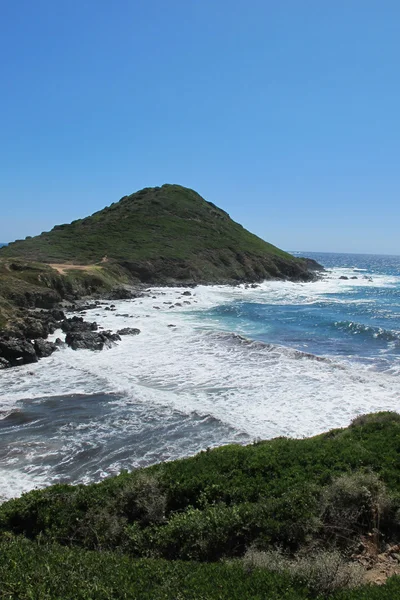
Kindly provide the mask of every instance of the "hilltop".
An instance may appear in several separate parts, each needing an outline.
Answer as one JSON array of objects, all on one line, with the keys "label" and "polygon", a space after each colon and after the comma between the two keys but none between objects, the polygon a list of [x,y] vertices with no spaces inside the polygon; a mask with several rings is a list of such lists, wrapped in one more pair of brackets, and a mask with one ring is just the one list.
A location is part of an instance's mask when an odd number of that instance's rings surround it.
[{"label": "hilltop", "polygon": [[298,259],[257,237],[232,220],[228,214],[190,189],[177,185],[166,184],[161,187],[147,188],[127,196],[90,216],[70,223],[56,226],[50,231],[31,238],[16,241],[0,249],[0,258],[17,258],[55,265],[72,263],[76,266],[95,265],[120,265],[132,280],[150,283],[171,283],[181,281],[199,283],[235,283],[243,281],[253,282],[271,278],[309,280],[313,278],[306,261]]}]

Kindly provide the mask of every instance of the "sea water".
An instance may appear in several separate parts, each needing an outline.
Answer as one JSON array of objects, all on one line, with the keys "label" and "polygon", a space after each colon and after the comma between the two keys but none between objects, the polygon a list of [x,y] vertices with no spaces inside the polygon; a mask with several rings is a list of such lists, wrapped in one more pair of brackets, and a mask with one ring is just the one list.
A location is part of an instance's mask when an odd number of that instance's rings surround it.
[{"label": "sea water", "polygon": [[184,288],[152,288],[149,297],[115,302],[115,311],[106,310],[105,305],[88,312],[85,318],[113,331],[125,327],[138,327],[141,335],[124,337],[116,346],[101,352],[61,350],[40,362],[0,372],[0,499],[15,496],[26,490],[59,482],[88,482],[153,463],[191,455],[203,449],[229,443],[243,443],[278,436],[304,437],[349,424],[356,415],[382,410],[400,410],[400,257],[309,253],[327,269],[321,280],[311,283],[272,281],[252,286],[198,286],[183,296]]}]

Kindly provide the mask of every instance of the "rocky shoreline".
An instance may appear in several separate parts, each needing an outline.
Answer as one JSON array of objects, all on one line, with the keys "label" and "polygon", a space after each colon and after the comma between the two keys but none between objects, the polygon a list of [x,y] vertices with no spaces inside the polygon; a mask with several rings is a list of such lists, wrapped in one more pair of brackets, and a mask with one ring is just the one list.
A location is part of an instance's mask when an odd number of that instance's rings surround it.
[{"label": "rocky shoreline", "polygon": [[[141,330],[134,328],[126,328],[116,331],[104,330],[94,321],[90,322],[83,319],[88,311],[106,305],[105,310],[116,310],[111,301],[134,299],[151,295],[151,290],[144,284],[138,284],[134,286],[115,288],[106,294],[100,294],[61,301],[59,296],[46,296],[46,304],[39,297],[39,302],[32,301],[30,307],[20,306],[19,311],[19,317],[7,328],[0,332],[0,370],[22,365],[34,363],[41,359],[49,356],[65,345],[75,350],[85,349],[98,351],[110,347],[120,341],[122,335],[138,335]],[[323,267],[311,259],[306,259],[311,281],[319,279],[318,272],[322,271]],[[65,333],[65,341],[58,338],[54,341],[48,341],[48,336],[53,334],[60,329]],[[194,288],[198,284],[194,282],[180,282],[173,285],[177,287]],[[258,283],[245,283],[246,287],[257,287]],[[78,313],[71,317],[67,317],[65,313]],[[191,292],[187,291],[182,294],[190,296]]]},{"label": "rocky shoreline", "polygon": [[[49,356],[64,346],[68,346],[75,350],[81,349],[100,350],[106,347],[110,347],[119,341],[123,335],[138,335],[141,331],[136,328],[125,328],[115,332],[104,330],[94,321],[88,321],[83,318],[89,310],[97,309],[101,306],[112,311],[116,309],[112,301],[118,299],[134,299],[149,294],[142,289],[136,287],[131,289],[123,288],[114,290],[103,299],[80,299],[73,302],[65,301],[52,308],[46,309],[28,308],[24,310],[23,316],[7,329],[0,333],[0,370],[22,365],[34,363],[41,359]],[[53,335],[57,330],[61,330],[65,335],[65,341],[58,338],[54,341],[48,341],[48,336]],[[78,313],[69,318],[65,315],[72,312]]]}]

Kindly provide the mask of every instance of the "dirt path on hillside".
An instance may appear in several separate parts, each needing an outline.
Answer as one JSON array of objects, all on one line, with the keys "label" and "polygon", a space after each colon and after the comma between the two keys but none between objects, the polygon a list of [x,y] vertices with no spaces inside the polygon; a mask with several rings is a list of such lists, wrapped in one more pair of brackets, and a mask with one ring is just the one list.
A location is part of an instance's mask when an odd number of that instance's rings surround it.
[{"label": "dirt path on hillside", "polygon": [[84,265],[68,264],[52,263],[48,265],[57,271],[57,272],[61,274],[65,274],[66,271],[71,270],[80,270],[84,271],[91,270],[97,266],[95,265]]}]

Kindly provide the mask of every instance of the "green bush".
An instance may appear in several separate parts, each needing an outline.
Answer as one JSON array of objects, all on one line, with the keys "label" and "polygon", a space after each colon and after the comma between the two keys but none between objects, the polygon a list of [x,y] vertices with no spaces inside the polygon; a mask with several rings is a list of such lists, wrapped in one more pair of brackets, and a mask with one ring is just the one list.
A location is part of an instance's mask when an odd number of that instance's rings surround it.
[{"label": "green bush", "polygon": [[345,474],[333,480],[331,484],[324,488],[322,496],[322,505],[321,509],[323,525],[326,531],[345,542],[358,534],[373,532],[377,541],[381,530],[388,524],[389,517],[393,510],[393,504],[384,483],[376,473],[363,471]]},{"label": "green bush", "polygon": [[124,486],[118,492],[115,501],[116,510],[124,515],[130,523],[138,521],[143,525],[156,524],[164,523],[165,519],[167,499],[162,487],[159,474],[154,474],[144,471],[140,471],[136,478],[127,480]]}]

